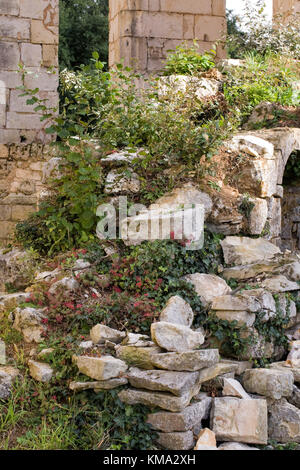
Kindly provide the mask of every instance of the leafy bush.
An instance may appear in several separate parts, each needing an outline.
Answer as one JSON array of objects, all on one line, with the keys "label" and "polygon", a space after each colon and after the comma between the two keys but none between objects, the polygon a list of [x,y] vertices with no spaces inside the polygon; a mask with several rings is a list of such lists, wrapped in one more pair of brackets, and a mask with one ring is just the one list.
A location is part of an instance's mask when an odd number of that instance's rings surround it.
[{"label": "leafy bush", "polygon": [[181,45],[177,46],[175,51],[169,51],[168,57],[165,63],[164,71],[164,75],[180,74],[181,75],[194,75],[201,72],[205,72],[215,67],[214,57],[216,53],[213,49],[210,53],[200,54],[199,51],[199,47],[195,41],[194,46],[190,46],[186,44]]},{"label": "leafy bush", "polygon": [[255,51],[257,54],[264,55],[274,53],[296,59],[300,59],[300,14],[295,14],[288,19],[280,15],[271,22],[267,20],[265,13],[265,4],[264,0],[256,0],[257,7],[251,2],[245,2],[244,12],[240,19],[229,14],[229,33],[227,37],[227,46],[231,57],[238,58],[244,58],[245,54]]}]

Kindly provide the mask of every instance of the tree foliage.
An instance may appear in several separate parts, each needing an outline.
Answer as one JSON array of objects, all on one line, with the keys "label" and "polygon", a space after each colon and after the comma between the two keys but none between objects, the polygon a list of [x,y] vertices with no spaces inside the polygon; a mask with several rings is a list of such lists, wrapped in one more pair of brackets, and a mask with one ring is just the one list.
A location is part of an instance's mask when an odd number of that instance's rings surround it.
[{"label": "tree foliage", "polygon": [[59,58],[61,68],[73,69],[83,64],[88,64],[93,52],[97,51],[102,62],[107,63],[108,59],[108,0],[60,0],[60,41]]}]

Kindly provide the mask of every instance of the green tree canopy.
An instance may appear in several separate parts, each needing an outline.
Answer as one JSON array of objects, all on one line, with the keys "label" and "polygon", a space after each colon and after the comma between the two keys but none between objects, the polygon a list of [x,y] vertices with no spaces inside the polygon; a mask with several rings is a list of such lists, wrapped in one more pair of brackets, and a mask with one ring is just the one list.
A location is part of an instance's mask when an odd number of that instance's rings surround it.
[{"label": "green tree canopy", "polygon": [[98,51],[101,61],[108,62],[108,0],[60,0],[60,46],[59,50],[60,68],[74,69],[82,64],[88,64],[92,55],[93,51]]}]

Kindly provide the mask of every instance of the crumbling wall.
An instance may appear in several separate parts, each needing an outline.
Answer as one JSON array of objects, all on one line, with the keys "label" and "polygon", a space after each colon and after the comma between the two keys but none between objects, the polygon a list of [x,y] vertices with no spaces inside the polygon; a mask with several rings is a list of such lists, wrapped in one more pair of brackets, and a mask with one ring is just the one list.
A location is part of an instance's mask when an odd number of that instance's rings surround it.
[{"label": "crumbling wall", "polygon": [[0,0],[0,244],[7,239],[17,221],[25,218],[28,213],[36,209],[42,186],[42,169],[43,163],[49,156],[49,148],[45,144],[49,138],[44,131],[48,121],[41,122],[40,117],[33,109],[35,107],[26,104],[28,97],[20,97],[22,92],[18,89],[22,84],[21,74],[18,72],[19,64],[23,64],[28,72],[25,78],[25,86],[31,89],[40,88],[39,97],[47,100],[48,107],[56,107],[58,103],[58,48],[59,0]]},{"label": "crumbling wall", "polygon": [[[226,33],[226,0],[186,0],[182,1],[176,0],[110,0],[110,35],[109,39],[110,67],[124,59],[125,65],[134,66],[143,73],[160,71],[162,61],[166,56],[168,50],[173,49],[184,41],[192,43],[196,38],[201,52],[211,49],[214,43]],[[217,50],[219,58],[225,56],[224,45],[220,44]]]},{"label": "crumbling wall", "polygon": [[300,0],[273,0],[273,16],[275,17],[279,15],[283,17],[283,19],[287,20],[290,16],[292,14],[296,13],[300,13]]}]

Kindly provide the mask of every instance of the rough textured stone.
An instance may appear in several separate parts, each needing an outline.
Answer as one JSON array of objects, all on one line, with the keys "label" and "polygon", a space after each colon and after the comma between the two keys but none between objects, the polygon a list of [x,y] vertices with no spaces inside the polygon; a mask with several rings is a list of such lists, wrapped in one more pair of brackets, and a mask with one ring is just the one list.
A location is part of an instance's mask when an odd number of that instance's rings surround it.
[{"label": "rough textured stone", "polygon": [[261,282],[261,286],[266,289],[273,293],[278,293],[295,291],[299,290],[300,285],[295,282],[289,281],[286,277],[282,275],[278,275],[271,278],[266,279],[262,281]]},{"label": "rough textured stone", "polygon": [[251,264],[251,263],[262,262],[274,257],[276,254],[280,253],[280,249],[268,241],[261,238],[255,239],[244,237],[230,237],[226,237],[226,238],[221,244],[223,251],[226,264],[231,266]]},{"label": "rough textured stone", "polygon": [[124,361],[130,366],[136,367],[147,370],[151,370],[155,367],[154,358],[161,355],[162,349],[157,346],[151,347],[142,347],[130,346],[124,345],[126,346],[118,346],[116,349],[116,356]]},{"label": "rough textured stone", "polygon": [[51,295],[55,295],[56,293],[60,291],[67,292],[75,291],[79,288],[79,284],[75,279],[66,277],[56,282],[50,287],[49,292]]},{"label": "rough textured stone", "polygon": [[293,388],[294,378],[292,373],[288,371],[284,372],[279,370],[271,369],[253,369],[245,372],[243,378],[243,384],[246,390],[251,393],[255,393],[278,400],[283,397],[289,396],[293,393]]},{"label": "rough textured stone", "polygon": [[287,365],[292,367],[293,368],[299,368],[300,370],[300,341],[298,340],[299,341],[294,341],[290,342],[289,347],[290,351],[286,361]]},{"label": "rough textured stone", "polygon": [[187,431],[185,432],[179,432],[159,433],[158,432],[159,436],[157,440],[157,444],[165,449],[170,450],[189,450],[193,448],[194,444],[194,437],[192,431]]},{"label": "rough textured stone", "polygon": [[242,326],[246,325],[246,326],[250,327],[254,324],[256,319],[256,315],[253,313],[249,313],[248,311],[226,310],[218,310],[216,311],[212,310],[211,313],[212,314],[218,318],[229,322],[237,322],[238,326]]},{"label": "rough textured stone", "polygon": [[174,296],[169,299],[166,305],[160,315],[160,321],[163,322],[178,324],[185,326],[191,327],[193,322],[194,316],[193,312],[189,304],[183,299],[179,296]]},{"label": "rough textured stone", "polygon": [[9,398],[10,395],[12,390],[13,384],[18,377],[20,376],[20,372],[16,368],[8,366],[1,366],[0,369],[0,399],[5,399]]},{"label": "rough textured stone", "polygon": [[260,450],[254,447],[247,446],[246,444],[243,444],[235,442],[229,442],[221,444],[218,448],[218,450],[229,451],[257,451]]},{"label": "rough textured stone", "polygon": [[21,332],[23,334],[25,342],[29,343],[34,342],[39,343],[43,341],[43,337],[42,336],[44,329],[42,325],[42,321],[46,318],[42,311],[32,308],[28,307],[24,309],[18,308],[15,311],[14,322],[13,326],[16,330]]},{"label": "rough textured stone", "polygon": [[91,340],[92,340],[94,344],[103,344],[106,342],[104,341],[109,341],[117,343],[121,342],[125,337],[126,333],[115,330],[104,325],[98,324],[91,329],[90,334]]},{"label": "rough textured stone", "polygon": [[196,204],[204,205],[205,214],[205,218],[212,212],[213,202],[210,196],[204,192],[199,190],[196,186],[190,183],[186,183],[183,187],[174,189],[171,193],[167,193],[150,206],[150,210],[158,207],[167,209],[174,206],[180,207],[183,205],[188,206]]},{"label": "rough textured stone", "polygon": [[177,325],[165,322],[158,322],[151,325],[151,332],[152,340],[162,348],[172,352],[183,352],[196,349],[204,343],[205,338],[201,332],[196,332],[187,327],[181,325]]},{"label": "rough textured stone", "polygon": [[300,410],[288,402],[284,399],[274,402],[268,406],[269,418],[268,422],[269,430],[269,438],[277,442],[284,443],[295,442],[300,443]]},{"label": "rough textured stone", "polygon": [[103,390],[109,390],[117,388],[128,383],[128,380],[125,378],[113,378],[115,379],[104,380],[106,381],[86,382],[74,382],[76,381],[71,382],[69,386],[70,390],[77,392],[80,392],[86,390],[93,389],[96,391],[95,392]]},{"label": "rough textured stone", "polygon": [[259,444],[266,445],[268,441],[268,427],[267,404],[266,400],[259,399],[247,400],[225,397],[227,398],[215,398],[212,410],[212,429],[215,433],[218,441],[223,441]]},{"label": "rough textured stone", "polygon": [[173,352],[175,353],[153,354],[152,357],[152,362],[155,367],[162,369],[178,371],[197,371],[206,368],[212,367],[219,362],[219,351],[216,349],[211,349],[205,350],[190,351],[179,353]]},{"label": "rough textured stone", "polygon": [[213,275],[203,274],[198,273],[194,274],[188,275],[183,278],[194,286],[196,292],[199,296],[204,306],[206,306],[212,302],[217,297],[229,294],[231,291],[231,289],[224,280],[217,276]]},{"label": "rough textured stone", "polygon": [[204,445],[205,446],[212,447],[212,448],[217,447],[216,437],[214,432],[207,428],[201,430],[200,434],[199,434],[197,442],[194,450],[202,450]]},{"label": "rough textured stone", "polygon": [[287,399],[291,404],[300,409],[300,390],[295,384],[293,387],[293,392],[291,396]]},{"label": "rough textured stone", "polygon": [[34,379],[40,382],[46,383],[51,381],[52,377],[53,377],[54,371],[47,363],[42,363],[31,360],[29,360],[28,363],[30,374]]},{"label": "rough textured stone", "polygon": [[75,356],[74,360],[80,372],[84,374],[93,379],[101,381],[119,377],[122,374],[126,372],[128,368],[127,364],[123,361],[115,358],[111,356],[93,357],[83,356]]},{"label": "rough textured stone", "polygon": [[198,403],[194,403],[187,407],[181,413],[161,412],[154,413],[148,415],[147,423],[151,425],[153,429],[164,432],[182,432],[192,430],[197,426],[201,426],[201,422],[209,418],[210,411],[212,403],[212,398],[205,396],[203,396]]},{"label": "rough textured stone", "polygon": [[233,372],[236,370],[236,366],[232,364],[225,364],[220,363],[216,365],[209,368],[203,369],[200,372],[199,379],[199,383],[204,383],[216,378],[217,377],[227,373]]},{"label": "rough textured stone", "polygon": [[158,83],[158,93],[160,98],[166,98],[171,95],[177,95],[178,99],[182,96],[181,95],[192,97],[196,99],[201,101],[205,98],[213,97],[218,93],[220,86],[220,82],[214,79],[210,79],[200,78],[194,76],[188,75],[173,75],[165,77],[161,77]]},{"label": "rough textured stone", "polygon": [[277,362],[270,364],[270,368],[273,369],[279,370],[284,372],[289,371],[293,374],[294,378],[294,380],[296,383],[300,383],[300,368],[292,367],[288,364],[285,362]]},{"label": "rough textured stone", "polygon": [[250,397],[243,388],[241,384],[236,380],[229,378],[224,378],[223,381],[223,393],[222,391],[223,396],[228,396],[240,398],[245,399],[250,399]]},{"label": "rough textured stone", "polygon": [[157,391],[164,391],[169,392],[177,396],[181,396],[187,392],[196,385],[199,376],[199,372],[178,372],[161,370],[143,371],[132,367],[127,375],[130,385],[136,388]]},{"label": "rough textured stone", "polygon": [[130,405],[141,404],[151,407],[157,407],[173,412],[180,412],[184,410],[190,403],[192,398],[199,393],[200,385],[193,387],[195,388],[182,396],[178,397],[171,394],[163,392],[154,392],[132,389],[124,390],[118,394],[120,400]]},{"label": "rough textured stone", "polygon": [[104,192],[107,194],[115,194],[138,193],[140,190],[140,182],[137,174],[132,172],[130,176],[123,175],[125,174],[120,173],[116,170],[113,170],[107,175]]},{"label": "rough textured stone", "polygon": [[224,359],[222,358],[220,362],[224,364],[231,364],[231,365],[236,367],[235,372],[237,376],[239,376],[245,372],[245,370],[250,369],[253,367],[253,362],[251,361],[240,361],[228,359]]}]

